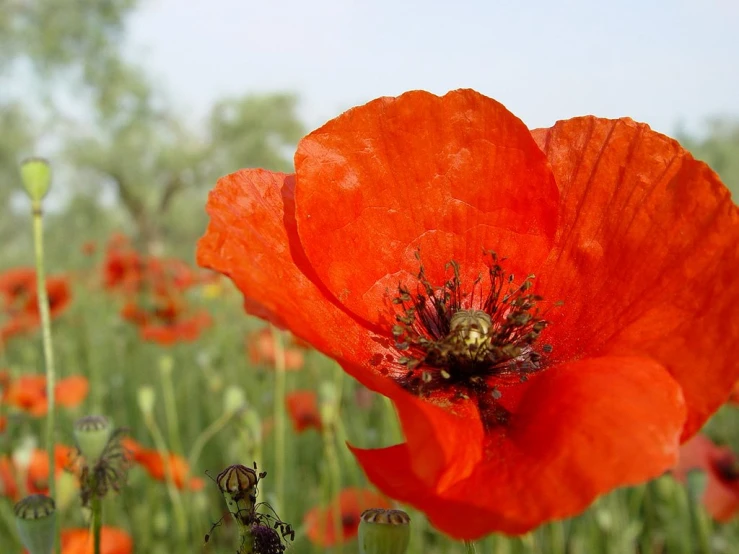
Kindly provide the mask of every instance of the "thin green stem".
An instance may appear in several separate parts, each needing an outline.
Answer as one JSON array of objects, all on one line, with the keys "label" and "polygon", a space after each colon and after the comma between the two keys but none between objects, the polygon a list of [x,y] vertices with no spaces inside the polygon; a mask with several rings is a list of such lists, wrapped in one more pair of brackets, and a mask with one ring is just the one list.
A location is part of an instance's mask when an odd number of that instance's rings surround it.
[{"label": "thin green stem", "polygon": [[476,554],[476,548],[474,542],[470,541],[464,541],[464,546],[465,550],[464,550],[466,554]]},{"label": "thin green stem", "polygon": [[286,465],[285,456],[286,419],[285,414],[286,379],[285,352],[281,334],[276,328],[270,327],[274,343],[275,365],[274,400],[275,446],[275,473],[277,477],[275,487],[276,503],[278,512],[284,509],[284,497],[285,469]]},{"label": "thin green stem", "polygon": [[701,492],[696,484],[696,480],[690,476],[687,478],[688,497],[688,504],[690,519],[694,529],[693,537],[697,540],[697,544],[693,544],[693,552],[700,554],[710,554],[712,550],[710,543],[710,536],[711,532],[705,515],[701,510],[698,502]]},{"label": "thin green stem", "polygon": [[180,493],[174,481],[174,474],[169,455],[163,435],[150,413],[144,413],[144,422],[150,433],[157,449],[164,462],[166,482],[169,496],[173,506],[178,529],[178,535],[181,541],[189,539],[189,530],[187,522],[187,515],[184,509]]},{"label": "thin green stem", "polygon": [[91,501],[91,513],[93,536],[94,554],[100,554],[101,550],[101,540],[102,518],[102,503],[101,499],[98,495],[94,494]]},{"label": "thin green stem", "polygon": [[160,371],[165,410],[169,439],[169,443],[175,452],[183,453],[182,444],[180,439],[179,422],[177,411],[174,387],[172,380],[173,360],[169,357],[164,357],[160,362]]},{"label": "thin green stem", "polygon": [[42,210],[41,201],[34,201],[32,205],[33,233],[36,269],[37,297],[42,330],[42,338],[46,375],[46,389],[48,405],[46,427],[46,445],[50,471],[48,479],[49,483],[49,494],[51,498],[56,498],[55,460],[54,452],[55,410],[55,393],[56,378],[51,330],[51,322],[49,301],[46,284],[44,257]]}]

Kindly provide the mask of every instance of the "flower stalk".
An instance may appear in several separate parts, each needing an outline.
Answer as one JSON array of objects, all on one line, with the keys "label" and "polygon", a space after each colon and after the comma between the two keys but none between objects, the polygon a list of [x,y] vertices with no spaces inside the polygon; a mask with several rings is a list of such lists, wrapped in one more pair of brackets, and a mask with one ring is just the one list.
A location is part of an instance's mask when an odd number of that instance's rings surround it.
[{"label": "flower stalk", "polygon": [[48,192],[51,181],[51,172],[49,162],[40,158],[30,158],[21,163],[21,176],[23,185],[31,200],[32,206],[32,224],[35,259],[38,306],[42,330],[42,339],[44,359],[46,374],[46,393],[48,404],[46,424],[46,446],[49,463],[49,495],[53,499],[56,493],[54,445],[55,410],[55,394],[56,377],[51,330],[51,319],[49,301],[46,284],[44,257],[43,228],[43,212],[42,201]]}]

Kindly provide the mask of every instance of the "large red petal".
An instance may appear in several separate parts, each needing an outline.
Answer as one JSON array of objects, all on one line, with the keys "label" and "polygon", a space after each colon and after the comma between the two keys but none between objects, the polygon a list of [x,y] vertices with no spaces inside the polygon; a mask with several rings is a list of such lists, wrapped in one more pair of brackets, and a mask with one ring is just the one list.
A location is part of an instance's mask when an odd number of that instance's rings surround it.
[{"label": "large red petal", "polygon": [[211,220],[205,235],[198,243],[197,258],[199,264],[225,274],[231,278],[243,294],[246,310],[292,332],[326,354],[340,361],[344,369],[375,391],[394,386],[390,380],[381,378],[373,379],[372,370],[397,359],[391,340],[374,334],[361,323],[345,313],[326,290],[318,287],[308,275],[312,271],[298,242],[295,227],[293,195],[294,181],[292,176],[260,170],[242,170],[219,180],[214,190],[210,193],[207,208]]},{"label": "large red petal", "polygon": [[[354,451],[372,483],[387,495],[409,503],[424,511],[437,528],[457,538],[476,538],[494,531],[522,533],[548,520],[566,517],[582,511],[599,495],[621,485],[641,482],[660,474],[675,463],[685,412],[680,387],[666,371],[652,360],[612,357],[584,360],[553,367],[531,382],[508,426],[489,434],[483,459],[471,475],[446,487],[440,482],[432,488],[418,470],[432,457],[441,458],[443,453],[415,452],[408,444],[375,451]],[[464,432],[464,421],[445,420],[443,432],[448,435]],[[426,416],[430,427],[438,415],[428,409]],[[413,430],[405,421],[404,431],[409,437]]]},{"label": "large red petal", "polygon": [[547,340],[555,345],[554,360],[606,352],[651,356],[666,367],[683,388],[689,412],[684,437],[691,436],[727,397],[732,384],[739,378],[736,346],[739,342],[739,289],[734,284],[739,265],[739,212],[719,179],[705,164],[695,161],[677,142],[630,120],[606,120],[587,117],[560,122],[552,128],[533,133],[552,166],[562,197],[556,246],[542,274],[539,289],[549,300],[564,300],[562,309],[552,316]]},{"label": "large red petal", "polygon": [[415,253],[419,249],[429,279],[437,285],[444,281],[444,265],[452,259],[460,263],[464,276],[471,280],[483,269],[482,249],[493,250],[511,259],[508,269],[523,276],[536,270],[546,257],[555,232],[558,192],[548,165],[524,124],[497,102],[470,90],[461,90],[439,97],[423,91],[413,91],[396,98],[381,98],[346,112],[302,139],[296,154],[296,213],[299,236],[313,268],[335,296],[354,313],[374,323],[386,318],[387,291],[396,292],[398,283],[419,272]]}]

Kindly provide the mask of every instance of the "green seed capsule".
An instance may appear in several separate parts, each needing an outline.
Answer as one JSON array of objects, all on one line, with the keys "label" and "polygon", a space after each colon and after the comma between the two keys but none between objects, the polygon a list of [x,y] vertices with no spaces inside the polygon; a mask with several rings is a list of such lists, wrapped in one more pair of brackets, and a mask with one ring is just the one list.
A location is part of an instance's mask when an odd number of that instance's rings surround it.
[{"label": "green seed capsule", "polygon": [[370,509],[363,512],[360,519],[358,539],[360,554],[405,554],[410,540],[410,518],[406,512],[399,510]]},{"label": "green seed capsule", "polygon": [[30,554],[51,554],[55,543],[56,513],[54,500],[45,495],[37,494],[26,497],[17,503],[14,509],[18,533],[22,543]]}]

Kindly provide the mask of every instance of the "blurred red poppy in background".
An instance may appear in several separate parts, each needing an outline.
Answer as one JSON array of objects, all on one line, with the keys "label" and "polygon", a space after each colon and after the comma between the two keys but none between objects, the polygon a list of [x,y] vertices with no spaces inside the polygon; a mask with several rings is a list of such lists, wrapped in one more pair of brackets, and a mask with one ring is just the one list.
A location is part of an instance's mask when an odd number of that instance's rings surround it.
[{"label": "blurred red poppy in background", "polygon": [[204,487],[204,479],[197,477],[189,477],[190,469],[186,460],[182,457],[173,453],[166,453],[165,457],[157,450],[143,447],[135,440],[127,437],[122,440],[123,447],[131,454],[131,459],[145,469],[152,478],[163,482],[167,481],[167,472],[171,472],[172,481],[178,489],[186,489],[195,491],[200,490]]},{"label": "blurred red poppy in background", "polygon": [[689,471],[698,470],[705,472],[707,479],[706,484],[702,497],[702,502],[709,514],[716,520],[722,522],[728,521],[739,513],[739,458],[730,448],[717,446],[706,436],[698,434],[684,444],[680,449],[679,462],[673,470],[674,477],[685,484]]},{"label": "blurred red poppy in background", "polygon": [[[61,529],[61,550],[62,554],[93,554],[94,550],[93,543],[93,538],[89,528]],[[122,530],[114,527],[102,525],[101,531],[100,554],[133,554],[133,541],[129,534]]]},{"label": "blurred red poppy in background", "polygon": [[[336,498],[335,497],[327,507],[314,507],[307,512],[304,518],[304,523],[306,530],[306,535],[312,543],[325,548],[329,548],[348,541],[357,536],[360,517],[363,511],[370,508],[391,508],[390,504],[385,497],[373,491],[359,488],[350,487],[342,490]],[[336,524],[337,520],[341,527],[337,528]]]},{"label": "blurred red poppy in background", "polygon": [[211,325],[212,319],[204,310],[196,311],[189,308],[184,299],[168,294],[154,294],[146,304],[138,304],[132,301],[127,302],[122,309],[121,316],[126,320],[137,325],[142,339],[148,341],[156,342],[162,345],[168,346],[180,341],[193,341],[197,339],[202,331]]},{"label": "blurred red poppy in background", "polygon": [[[46,377],[42,375],[22,375],[15,379],[9,377],[4,384],[0,381],[2,388],[2,403],[16,408],[36,417],[40,417],[46,414],[48,407],[48,400],[46,392]],[[89,382],[85,377],[77,375],[60,379],[55,385],[55,400],[60,407],[73,408],[79,406],[85,399],[89,391]]]},{"label": "blurred red poppy in background", "polygon": [[[25,466],[20,466],[8,456],[0,456],[0,496],[5,496],[16,502],[22,494],[48,494],[49,466],[47,451],[36,448],[32,450]],[[55,447],[55,474],[57,478],[64,470],[74,472],[74,458],[75,448],[57,443]]]},{"label": "blurred red poppy in background", "polygon": [[[246,339],[246,346],[249,359],[251,363],[256,365],[265,364],[274,367],[276,362],[275,343],[272,331],[269,327],[265,327],[256,332],[249,334]],[[284,346],[284,357],[285,369],[289,371],[298,370],[302,368],[304,364],[304,357],[303,350],[295,345],[294,341],[289,338]]]},{"label": "blurred red poppy in background", "polygon": [[208,199],[209,227],[198,245],[198,263],[228,275],[243,293],[245,310],[294,333],[337,361],[361,383],[393,399],[407,442],[383,449],[354,451],[370,480],[385,494],[423,510],[435,527],[457,538],[473,539],[495,531],[522,534],[543,522],[576,514],[607,490],[656,477],[675,464],[680,442],[689,439],[726,398],[739,373],[733,346],[739,338],[739,288],[733,285],[739,262],[739,212],[716,175],[673,140],[629,119],[576,118],[533,132],[497,102],[470,90],[459,90],[440,97],[421,91],[376,100],[347,112],[305,137],[298,145],[294,175],[247,169],[220,179]]},{"label": "blurred red poppy in background", "polygon": [[323,428],[320,415],[318,408],[317,394],[313,391],[301,390],[288,393],[285,397],[286,407],[296,433],[300,433],[308,429],[313,428],[319,431]]},{"label": "blurred red poppy in background", "polygon": [[[37,329],[41,323],[39,311],[35,269],[30,268],[16,268],[0,274],[0,299],[2,303],[2,311],[0,315],[0,343],[16,335]],[[67,308],[71,300],[71,292],[68,280],[65,276],[51,276],[46,278],[46,285],[51,318],[56,318]]]}]

